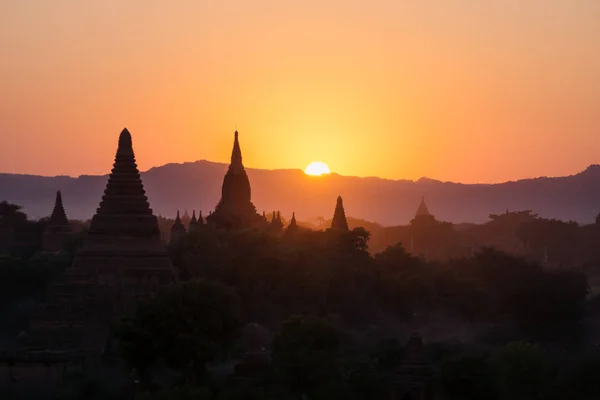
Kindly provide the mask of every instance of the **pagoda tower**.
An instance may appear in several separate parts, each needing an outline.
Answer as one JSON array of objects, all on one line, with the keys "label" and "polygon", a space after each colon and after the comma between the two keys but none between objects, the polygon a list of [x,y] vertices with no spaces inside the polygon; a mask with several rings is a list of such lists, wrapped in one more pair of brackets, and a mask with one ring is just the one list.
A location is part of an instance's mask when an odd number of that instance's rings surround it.
[{"label": "pagoda tower", "polygon": [[42,250],[49,252],[55,252],[60,251],[71,233],[71,230],[69,226],[67,217],[63,205],[61,192],[59,189],[56,194],[55,204],[51,215],[46,226],[42,239]]},{"label": "pagoda tower", "polygon": [[120,135],[114,166],[98,209],[92,219],[90,228],[83,246],[76,256],[71,267],[66,270],[62,282],[53,286],[45,303],[31,321],[32,332],[28,336],[28,342],[35,342],[39,338],[50,340],[50,349],[75,349],[81,351],[103,352],[110,335],[110,327],[121,315],[133,312],[140,300],[150,298],[162,288],[175,282],[177,278],[171,261],[162,242],[157,219],[152,213],[135,160],[130,133],[125,128]]},{"label": "pagoda tower", "polygon": [[270,228],[272,232],[277,233],[279,233],[283,231],[283,223],[281,219],[280,212],[275,212],[274,210],[273,215],[270,224]]},{"label": "pagoda tower", "polygon": [[204,216],[203,218],[202,212],[203,211],[199,210],[199,213],[197,221],[198,226],[201,226],[205,225],[204,220]]},{"label": "pagoda tower", "polygon": [[193,213],[189,223],[189,226],[188,231],[191,233],[197,231],[198,225],[198,220],[196,219],[195,210],[193,210]]},{"label": "pagoda tower", "polygon": [[217,229],[232,230],[249,228],[261,224],[262,220],[251,201],[251,189],[248,177],[242,162],[242,155],[237,131],[234,132],[234,141],[230,164],[222,185],[222,196],[213,213],[207,217],[207,224]]},{"label": "pagoda tower", "polygon": [[176,216],[175,221],[172,227],[171,228],[170,242],[172,243],[177,241],[186,234],[186,229],[180,217],[180,214],[178,209]]},{"label": "pagoda tower", "polygon": [[433,225],[437,222],[434,216],[430,212],[425,202],[425,198],[426,197],[422,196],[421,202],[418,207],[414,219],[409,222],[413,225],[424,226]]},{"label": "pagoda tower", "polygon": [[291,233],[295,232],[299,230],[299,227],[296,220],[295,213],[296,212],[293,212],[292,217],[288,226],[287,225],[286,231],[287,233]]},{"label": "pagoda tower", "polygon": [[331,230],[344,231],[349,231],[342,198],[341,196],[338,196],[334,214],[331,225]]}]

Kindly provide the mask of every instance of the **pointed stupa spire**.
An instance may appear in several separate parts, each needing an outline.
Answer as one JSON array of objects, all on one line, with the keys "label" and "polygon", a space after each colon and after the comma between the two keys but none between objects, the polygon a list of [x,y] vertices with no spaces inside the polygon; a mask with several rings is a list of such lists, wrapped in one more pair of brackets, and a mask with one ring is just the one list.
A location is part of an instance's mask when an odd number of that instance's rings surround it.
[{"label": "pointed stupa spire", "polygon": [[338,196],[336,205],[333,218],[332,220],[331,229],[336,230],[343,231],[347,231],[349,230],[345,213],[342,197]]},{"label": "pointed stupa spire", "polygon": [[59,189],[56,194],[55,203],[52,213],[49,220],[49,224],[53,226],[68,226],[68,219],[67,219],[62,200],[62,195]]},{"label": "pointed stupa spire", "polygon": [[178,209],[175,220],[175,221],[171,228],[171,241],[175,241],[183,235],[186,231],[186,229],[180,218],[180,213]]},{"label": "pointed stupa spire", "polygon": [[204,225],[204,219],[202,213],[201,209],[200,211],[199,209],[199,213],[197,221],[198,225]]},{"label": "pointed stupa spire", "polygon": [[289,232],[296,231],[299,227],[296,220],[295,213],[294,211],[293,213],[290,222],[287,228],[288,233]]},{"label": "pointed stupa spire", "polygon": [[54,205],[53,210],[46,226],[42,238],[42,246],[43,250],[52,252],[61,250],[68,237],[70,232],[71,232],[63,205],[61,192],[59,189],[56,194],[55,204]]},{"label": "pointed stupa spire", "polygon": [[103,242],[105,237],[113,235],[139,238],[150,237],[160,240],[160,233],[156,217],[152,213],[137,166],[132,144],[132,138],[130,133],[126,128],[120,133],[116,155],[114,164],[98,209],[92,220],[88,234],[88,242]]},{"label": "pointed stupa spire", "polygon": [[234,133],[234,143],[231,158],[231,163],[230,168],[232,167],[239,168],[243,168],[241,149],[240,147],[239,140],[238,136],[239,136],[237,129]]},{"label": "pointed stupa spire", "polygon": [[423,196],[420,204],[418,208],[416,213],[416,217],[423,216],[429,216],[431,215],[425,202],[425,197]]},{"label": "pointed stupa spire", "polygon": [[195,213],[195,210],[193,210],[192,216],[189,222],[188,228],[189,232],[193,232],[197,230],[198,224]]}]

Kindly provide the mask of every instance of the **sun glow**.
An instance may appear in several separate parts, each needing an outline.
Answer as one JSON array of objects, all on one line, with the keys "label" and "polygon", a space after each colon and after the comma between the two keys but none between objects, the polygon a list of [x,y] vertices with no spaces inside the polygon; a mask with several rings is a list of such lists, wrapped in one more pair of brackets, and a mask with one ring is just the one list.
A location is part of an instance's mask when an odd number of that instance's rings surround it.
[{"label": "sun glow", "polygon": [[325,163],[321,162],[313,162],[308,165],[304,171],[306,175],[319,176],[324,174],[328,174],[331,172],[329,168]]}]

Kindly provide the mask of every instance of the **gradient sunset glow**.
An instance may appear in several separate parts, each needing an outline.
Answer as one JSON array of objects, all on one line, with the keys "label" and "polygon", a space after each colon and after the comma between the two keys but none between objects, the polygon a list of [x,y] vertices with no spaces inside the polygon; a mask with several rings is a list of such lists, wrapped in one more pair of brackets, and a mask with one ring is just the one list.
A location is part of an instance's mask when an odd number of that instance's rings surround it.
[{"label": "gradient sunset glow", "polygon": [[305,168],[307,160],[326,160],[339,174],[413,180],[422,176],[464,182],[494,182],[531,176],[571,174],[600,161],[600,6],[598,0],[497,0],[372,1],[310,0],[294,3],[271,0],[192,1],[100,0],[8,0],[0,4],[0,133],[10,140],[1,148],[0,171],[49,175],[101,174],[111,168],[106,154],[113,151],[115,133],[127,125],[135,135],[139,165],[142,170],[167,163],[201,160],[228,162],[231,134],[236,128],[244,135],[244,164],[251,168]]}]

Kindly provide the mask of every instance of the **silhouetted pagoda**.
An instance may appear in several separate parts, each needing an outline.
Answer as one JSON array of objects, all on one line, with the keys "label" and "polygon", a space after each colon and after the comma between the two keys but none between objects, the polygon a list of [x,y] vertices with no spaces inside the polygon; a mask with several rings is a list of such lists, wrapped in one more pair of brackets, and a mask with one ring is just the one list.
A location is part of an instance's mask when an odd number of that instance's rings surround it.
[{"label": "silhouetted pagoda", "polygon": [[157,219],[152,213],[135,160],[130,133],[125,128],[120,135],[115,162],[99,207],[93,218],[83,247],[77,254],[71,267],[65,272],[64,281],[52,288],[46,304],[42,306],[39,313],[31,321],[32,332],[27,342],[34,343],[38,336],[50,340],[50,349],[76,349],[82,351],[103,352],[107,343],[111,324],[121,315],[133,311],[139,301],[150,297],[163,287],[176,281],[175,271],[161,240]]},{"label": "silhouetted pagoda", "polygon": [[71,232],[63,205],[61,191],[59,190],[56,194],[55,204],[52,212],[45,229],[42,240],[42,250],[49,252],[53,252],[60,251],[63,247]]},{"label": "silhouetted pagoda", "polygon": [[286,229],[286,232],[292,233],[298,231],[299,227],[296,220],[295,213],[296,212],[293,212],[291,220],[289,224]]},{"label": "silhouetted pagoda", "polygon": [[189,227],[188,230],[190,233],[197,231],[198,227],[198,220],[196,219],[195,210],[193,210],[193,213],[189,223]]},{"label": "silhouetted pagoda", "polygon": [[274,210],[273,215],[270,224],[270,230],[274,233],[281,233],[283,230],[283,221],[282,223],[280,212],[275,212]]},{"label": "silhouetted pagoda", "polygon": [[185,235],[186,231],[186,229],[180,217],[180,214],[178,209],[175,221],[172,227],[171,226],[171,230],[170,235],[171,233],[170,240],[171,242],[175,242]]},{"label": "silhouetted pagoda", "polygon": [[422,196],[421,202],[418,207],[414,218],[411,222],[411,224],[425,224],[437,222],[435,218],[430,212],[425,202],[424,196]]},{"label": "silhouetted pagoda", "polygon": [[347,231],[349,230],[347,221],[343,204],[342,196],[338,196],[334,214],[331,225],[331,230],[343,231]]},{"label": "silhouetted pagoda", "polygon": [[229,230],[250,228],[264,223],[263,219],[256,211],[255,207],[251,201],[251,190],[250,183],[242,162],[242,157],[237,130],[234,135],[234,142],[230,165],[224,179],[222,187],[222,196],[213,213],[207,217],[207,224],[217,229]]}]

